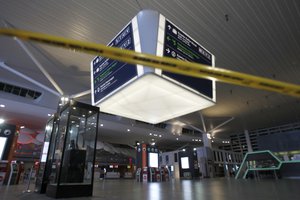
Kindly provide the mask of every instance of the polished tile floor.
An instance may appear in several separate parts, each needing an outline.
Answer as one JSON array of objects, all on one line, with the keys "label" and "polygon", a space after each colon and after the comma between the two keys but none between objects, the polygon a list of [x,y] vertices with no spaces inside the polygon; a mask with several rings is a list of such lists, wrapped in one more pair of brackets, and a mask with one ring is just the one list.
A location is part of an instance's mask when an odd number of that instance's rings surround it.
[{"label": "polished tile floor", "polygon": [[[300,200],[300,180],[258,180],[260,181],[252,180],[218,179],[203,179],[201,180],[174,180],[169,182],[157,183],[139,183],[134,180],[109,180],[95,181],[94,188],[94,193],[93,197],[70,198],[68,199],[89,200],[113,200],[115,199],[126,200],[190,200],[194,199],[201,200]],[[22,191],[26,189],[26,185],[8,186],[0,186],[0,200],[48,200],[52,198],[40,194],[32,193],[23,193]],[[33,183],[29,189],[33,189]]]}]

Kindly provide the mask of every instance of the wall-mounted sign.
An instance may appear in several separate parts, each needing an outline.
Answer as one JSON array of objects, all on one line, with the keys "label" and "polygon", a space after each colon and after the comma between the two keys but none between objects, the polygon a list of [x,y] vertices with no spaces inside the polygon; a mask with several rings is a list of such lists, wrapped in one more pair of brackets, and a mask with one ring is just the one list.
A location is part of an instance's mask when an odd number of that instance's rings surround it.
[{"label": "wall-mounted sign", "polygon": [[[112,93],[117,89],[126,83],[133,78],[137,76],[137,70],[135,65],[125,63],[114,60],[108,59],[103,57],[97,56],[91,63],[92,90],[93,106],[99,102]],[[132,23],[130,23],[107,45],[109,46],[118,47],[124,49],[135,50]]]},{"label": "wall-mounted sign", "polygon": [[[211,66],[213,57],[211,53],[206,50],[194,40],[166,19],[165,24],[164,47],[163,56],[174,58],[181,60],[209,65]],[[171,78],[191,88],[212,99],[213,97],[213,81],[211,80],[191,77],[189,76],[181,75],[163,71],[162,74]]]}]

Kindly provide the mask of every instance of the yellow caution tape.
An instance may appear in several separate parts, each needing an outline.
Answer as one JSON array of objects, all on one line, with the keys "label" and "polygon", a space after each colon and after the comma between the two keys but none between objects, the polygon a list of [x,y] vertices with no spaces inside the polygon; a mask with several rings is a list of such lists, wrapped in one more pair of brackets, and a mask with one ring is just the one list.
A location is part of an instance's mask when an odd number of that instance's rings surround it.
[{"label": "yellow caution tape", "polygon": [[124,62],[134,64],[138,64],[161,69],[167,71],[194,77],[205,78],[212,78],[218,81],[253,88],[276,92],[296,97],[300,97],[300,87],[299,85],[287,83],[266,78],[251,75],[233,71],[220,68],[213,68],[209,66],[201,64],[188,62],[166,57],[160,57],[148,54],[140,53],[134,51],[116,48],[117,47],[109,47],[105,45],[75,40],[44,34],[13,29],[0,29],[0,34],[8,36],[17,37],[21,39],[38,42],[46,44],[70,49],[83,52],[90,54],[97,55]]}]

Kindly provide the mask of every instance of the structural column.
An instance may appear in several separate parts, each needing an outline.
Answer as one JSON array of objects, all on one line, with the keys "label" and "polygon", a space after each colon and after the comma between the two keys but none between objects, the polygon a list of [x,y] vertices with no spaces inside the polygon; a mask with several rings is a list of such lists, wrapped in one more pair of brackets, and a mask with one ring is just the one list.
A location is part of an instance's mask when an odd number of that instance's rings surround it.
[{"label": "structural column", "polygon": [[247,145],[247,148],[248,152],[253,152],[253,150],[250,139],[249,135],[249,131],[248,130],[244,130],[245,137]]}]

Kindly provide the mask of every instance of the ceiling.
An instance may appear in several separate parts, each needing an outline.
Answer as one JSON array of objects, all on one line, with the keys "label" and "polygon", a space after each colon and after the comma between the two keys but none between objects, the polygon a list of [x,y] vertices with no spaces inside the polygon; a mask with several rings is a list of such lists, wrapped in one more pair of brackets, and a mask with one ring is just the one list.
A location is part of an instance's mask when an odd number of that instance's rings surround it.
[{"label": "ceiling", "polygon": [[[223,1],[213,0],[182,1],[176,0],[162,0],[158,1],[140,0],[90,0],[82,1],[78,0],[52,1],[29,0],[25,2],[0,0],[1,5],[0,12],[1,27],[7,26],[80,40],[97,43],[106,44],[142,9],[150,9],[157,10],[201,44],[216,56],[216,66],[223,68],[292,83],[300,85],[300,1],[294,0],[287,1],[273,0],[256,1],[236,0]],[[210,130],[215,129],[214,134],[216,138],[226,138],[233,133],[262,128],[300,121],[300,99],[270,92],[221,83],[217,83],[217,101],[216,105],[207,109],[171,120],[167,122],[167,128],[161,129],[149,124],[140,124],[132,120],[116,116],[101,114],[100,121],[104,126],[99,128],[102,141],[134,145],[134,141],[155,141],[161,146],[171,146],[175,148],[189,143],[198,144],[191,140],[199,135],[190,136],[171,134],[172,124],[176,124],[173,128],[183,126],[190,129],[203,130]],[[49,74],[66,95],[73,95],[90,89],[89,65],[94,56],[40,44],[16,41],[12,38],[0,37],[0,63],[13,69],[55,91],[53,86],[20,45],[21,42]],[[0,91],[0,104],[4,104],[6,108],[0,108],[0,116],[6,119],[10,123],[21,125],[37,130],[43,129],[48,118],[48,114],[54,113],[60,97],[0,67],[0,81],[22,87],[41,92],[41,97],[35,100],[30,100]],[[89,94],[79,100],[87,103],[91,102]],[[149,136],[149,132],[155,132],[163,137]],[[201,120],[201,115],[204,117],[205,129]]]}]

